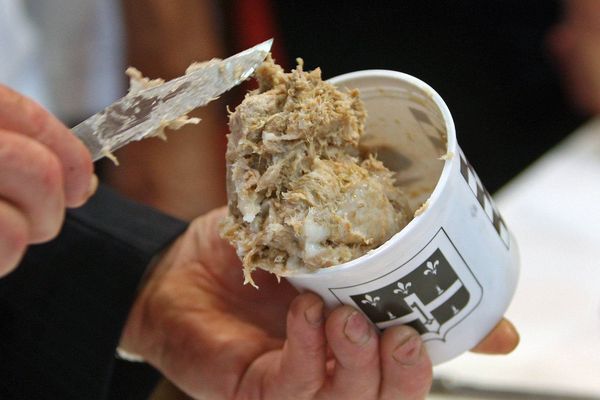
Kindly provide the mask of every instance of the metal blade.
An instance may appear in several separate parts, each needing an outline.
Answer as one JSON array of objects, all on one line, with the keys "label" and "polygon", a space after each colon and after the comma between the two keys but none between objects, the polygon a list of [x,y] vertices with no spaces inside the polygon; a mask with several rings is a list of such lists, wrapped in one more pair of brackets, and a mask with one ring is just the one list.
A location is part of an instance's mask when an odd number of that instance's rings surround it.
[{"label": "metal blade", "polygon": [[174,79],[158,86],[146,89],[127,95],[73,128],[73,132],[79,137],[90,151],[95,161],[133,141],[141,140],[155,133],[160,127],[217,98],[222,94],[248,78],[263,61],[270,50],[272,43],[271,39],[224,60],[211,60],[197,67],[185,75]]}]

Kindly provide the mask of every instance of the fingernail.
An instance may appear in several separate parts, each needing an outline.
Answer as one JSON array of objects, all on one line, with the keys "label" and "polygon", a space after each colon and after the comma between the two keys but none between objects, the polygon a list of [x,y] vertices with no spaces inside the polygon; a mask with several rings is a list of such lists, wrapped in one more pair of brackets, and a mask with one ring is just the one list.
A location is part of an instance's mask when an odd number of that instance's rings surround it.
[{"label": "fingernail", "polygon": [[362,345],[366,343],[369,339],[371,335],[371,328],[365,318],[355,311],[347,318],[344,328],[344,333],[350,341],[356,344]]},{"label": "fingernail", "polygon": [[308,323],[312,325],[317,326],[321,325],[324,319],[323,314],[323,303],[319,301],[309,307],[305,311],[305,318]]},{"label": "fingernail", "polygon": [[400,339],[399,337],[400,342],[394,350],[391,356],[399,363],[406,366],[410,366],[416,364],[420,358],[422,346],[422,342],[419,336],[414,332],[402,332]]},{"label": "fingernail", "polygon": [[96,174],[92,174],[92,176],[89,185],[87,194],[87,198],[91,197],[96,191],[98,187],[99,183],[99,182],[98,178]]}]

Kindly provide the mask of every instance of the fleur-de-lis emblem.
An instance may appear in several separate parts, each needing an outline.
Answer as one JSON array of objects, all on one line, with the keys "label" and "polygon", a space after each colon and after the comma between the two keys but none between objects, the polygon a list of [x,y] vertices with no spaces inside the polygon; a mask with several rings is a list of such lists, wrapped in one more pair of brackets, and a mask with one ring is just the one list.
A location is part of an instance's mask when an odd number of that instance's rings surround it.
[{"label": "fleur-de-lis emblem", "polygon": [[409,289],[412,285],[412,283],[410,282],[408,282],[405,284],[401,282],[397,282],[397,286],[398,288],[393,290],[394,295],[395,294],[399,294],[407,295],[409,291]]},{"label": "fleur-de-lis emblem", "polygon": [[369,304],[374,307],[376,307],[378,302],[380,301],[380,297],[379,296],[375,296],[373,297],[370,295],[365,293],[363,301],[362,299],[361,302],[361,303],[365,304]]},{"label": "fleur-de-lis emblem", "polygon": [[427,260],[426,266],[426,270],[424,271],[424,275],[433,274],[433,275],[437,275],[437,267],[439,264],[439,260],[435,260],[434,262],[428,261]]}]

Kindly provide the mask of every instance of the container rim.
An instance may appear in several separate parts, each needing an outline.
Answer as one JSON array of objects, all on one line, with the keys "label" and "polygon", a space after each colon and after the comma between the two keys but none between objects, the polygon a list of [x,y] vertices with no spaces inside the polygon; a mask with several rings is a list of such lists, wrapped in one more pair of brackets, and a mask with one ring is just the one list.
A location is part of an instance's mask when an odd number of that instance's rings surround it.
[{"label": "container rim", "polygon": [[336,86],[344,85],[353,89],[352,82],[367,78],[378,78],[401,81],[407,83],[418,91],[431,98],[441,114],[446,132],[447,139],[447,153],[448,157],[444,162],[441,174],[430,196],[426,201],[427,207],[420,215],[416,216],[402,229],[380,246],[353,260],[340,264],[319,269],[311,272],[292,273],[284,276],[289,279],[299,278],[304,279],[319,278],[358,267],[379,254],[386,251],[391,247],[395,247],[407,237],[433,217],[433,210],[439,202],[440,196],[447,184],[454,164],[459,156],[454,121],[446,104],[439,94],[427,84],[421,80],[408,74],[391,70],[375,69],[347,73],[332,78],[326,81]]}]

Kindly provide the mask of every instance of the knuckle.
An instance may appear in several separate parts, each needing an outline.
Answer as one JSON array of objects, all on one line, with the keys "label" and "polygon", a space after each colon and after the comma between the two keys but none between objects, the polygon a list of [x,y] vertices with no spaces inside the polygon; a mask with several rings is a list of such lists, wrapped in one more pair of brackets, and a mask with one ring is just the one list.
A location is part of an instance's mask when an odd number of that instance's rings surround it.
[{"label": "knuckle", "polygon": [[11,132],[3,130],[0,130],[0,161],[4,169],[5,168],[15,165],[19,165],[20,161],[23,157],[23,152],[26,151],[16,138],[14,134]]},{"label": "knuckle", "polygon": [[29,125],[32,132],[38,140],[45,142],[48,132],[48,128],[51,122],[51,114],[38,104],[22,96],[19,101],[24,115],[27,119]]},{"label": "knuckle", "polygon": [[[0,202],[0,211],[5,222],[2,226],[2,233],[18,235],[20,231],[14,226],[6,225],[6,220],[10,219],[14,224],[18,224],[16,213],[29,225],[25,234],[29,236],[25,242],[38,242],[47,240],[55,236],[60,229],[64,215],[64,197],[62,167],[58,157],[45,146],[27,137],[7,131],[4,136],[0,131],[0,164],[5,171],[4,178],[3,195],[19,208],[11,210],[7,204]],[[12,243],[19,243],[18,238],[6,238]]]},{"label": "knuckle", "polygon": [[63,179],[62,165],[57,156],[50,151],[41,148],[39,152],[40,168],[40,184],[48,194],[55,195],[62,193]]},{"label": "knuckle", "polygon": [[55,179],[54,174],[61,174],[61,164],[57,157],[46,147],[42,144],[32,139],[18,133],[4,130],[0,130],[0,162],[3,168],[26,172],[31,176],[40,176],[44,177],[43,181],[48,179],[51,183]]},{"label": "knuckle", "polygon": [[[28,163],[24,167],[28,169],[32,185],[36,185],[36,188],[40,195],[40,199],[32,199],[39,204],[42,202],[49,204],[62,203],[62,200],[56,201],[57,197],[64,197],[64,189],[62,165],[58,157],[46,147],[39,143],[32,141],[28,141],[27,149],[22,151],[27,151],[27,155],[21,158],[20,163]],[[20,157],[17,154],[15,158]]]},{"label": "knuckle", "polygon": [[408,393],[413,394],[415,398],[424,398],[429,391],[432,384],[432,372],[431,367],[427,367],[424,363],[411,370],[411,376],[414,377],[410,380],[403,380],[405,386],[404,390]]}]

